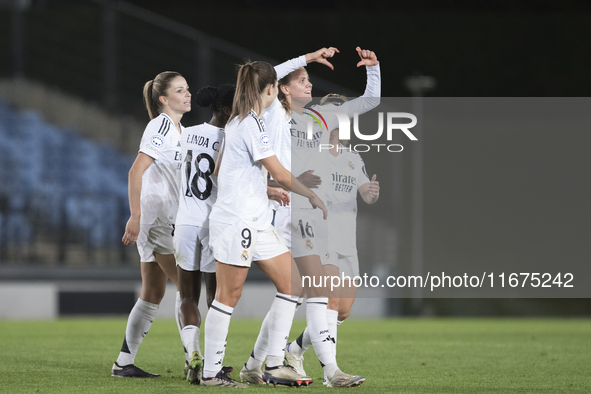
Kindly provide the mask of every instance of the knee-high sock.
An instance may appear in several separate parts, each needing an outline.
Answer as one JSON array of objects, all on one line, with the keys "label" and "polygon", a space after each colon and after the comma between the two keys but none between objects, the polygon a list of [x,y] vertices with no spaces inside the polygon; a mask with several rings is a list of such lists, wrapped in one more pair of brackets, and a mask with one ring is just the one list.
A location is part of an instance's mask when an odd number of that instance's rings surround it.
[{"label": "knee-high sock", "polygon": [[300,357],[303,355],[312,344],[310,336],[308,327],[307,326],[300,335],[290,346],[290,350],[295,356]]},{"label": "knee-high sock", "polygon": [[336,356],[337,334],[337,327],[338,311],[333,310],[331,309],[327,309],[327,321],[329,329],[330,334],[334,340],[332,343],[332,347],[334,355]]},{"label": "knee-high sock", "polygon": [[201,356],[201,352],[199,344],[200,329],[193,325],[188,325],[183,328],[181,335],[184,347],[186,350],[186,354],[190,355],[189,356],[189,361],[195,351]]},{"label": "knee-high sock", "polygon": [[307,300],[306,310],[308,334],[317,356],[322,366],[327,377],[332,377],[337,369],[336,358],[332,348],[333,338],[330,334],[327,318],[327,309],[328,297],[314,297]]},{"label": "knee-high sock", "polygon": [[183,330],[181,325],[180,316],[180,310],[181,302],[180,291],[176,291],[175,306],[175,318],[179,332],[181,340],[183,344],[185,355],[186,360],[189,361],[191,356],[192,356],[192,353],[189,353],[185,344],[183,337]]},{"label": "knee-high sock", "polygon": [[283,364],[285,348],[286,343],[288,338],[296,308],[297,298],[286,294],[277,293],[268,314],[268,336],[267,367],[273,367]]},{"label": "knee-high sock", "polygon": [[265,317],[261,326],[260,331],[255,343],[254,348],[248,361],[246,364],[246,368],[251,370],[256,369],[260,369],[264,361],[267,356],[268,346],[268,334],[269,318],[271,311],[269,311]]},{"label": "knee-high sock", "polygon": [[304,300],[304,299],[305,298],[300,296],[297,301],[296,308],[296,312],[302,304]]},{"label": "knee-high sock", "polygon": [[208,378],[214,377],[221,370],[224,356],[226,339],[228,332],[231,316],[234,308],[228,306],[214,300],[211,307],[208,312],[205,321],[204,358],[204,364],[203,377]]},{"label": "knee-high sock", "polygon": [[[253,350],[246,365],[246,369],[260,369],[264,361],[268,354],[269,344],[269,335],[270,337],[269,327],[278,314],[283,323],[287,325],[288,320],[290,328],[293,321],[293,316],[297,307],[297,297],[283,294],[277,293],[273,303],[263,322]],[[283,362],[286,337],[277,343],[282,343],[281,354],[276,355],[276,358],[269,359],[267,365],[271,367],[281,364]],[[280,330],[286,330],[286,327],[279,327]],[[287,328],[287,336],[289,333],[289,328]],[[293,313],[290,312],[293,307]],[[273,335],[281,335],[276,333]]]},{"label": "knee-high sock", "polygon": [[121,366],[133,364],[138,350],[144,337],[148,332],[157,313],[159,305],[151,303],[138,299],[131,312],[128,319],[124,341],[117,362]]}]

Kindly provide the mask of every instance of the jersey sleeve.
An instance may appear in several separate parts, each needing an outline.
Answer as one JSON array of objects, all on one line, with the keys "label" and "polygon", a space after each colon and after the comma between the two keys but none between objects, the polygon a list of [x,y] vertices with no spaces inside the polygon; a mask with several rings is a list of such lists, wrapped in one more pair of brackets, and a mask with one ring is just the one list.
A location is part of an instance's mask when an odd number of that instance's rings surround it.
[{"label": "jersey sleeve", "polygon": [[166,137],[172,127],[172,122],[165,117],[157,117],[149,122],[141,139],[139,152],[144,153],[154,159],[158,159],[165,148]]},{"label": "jersey sleeve", "polygon": [[291,59],[274,67],[277,74],[277,78],[278,80],[282,78],[301,67],[305,67],[307,64],[305,58],[305,54],[296,58]]},{"label": "jersey sleeve", "polygon": [[266,130],[265,125],[262,119],[248,116],[244,121],[247,128],[246,142],[247,148],[250,152],[255,162],[275,155],[270,138]]},{"label": "jersey sleeve", "polygon": [[[380,104],[381,90],[381,76],[379,63],[375,66],[366,66],[367,78],[366,88],[363,95],[355,99],[346,102],[339,106],[338,107],[339,112],[344,112],[350,119],[356,114],[363,114],[376,107]],[[335,115],[328,114],[325,116],[328,127],[328,130],[333,130],[339,126],[338,119]],[[322,112],[323,108],[332,108],[330,103],[327,105],[318,107],[318,111]]]}]

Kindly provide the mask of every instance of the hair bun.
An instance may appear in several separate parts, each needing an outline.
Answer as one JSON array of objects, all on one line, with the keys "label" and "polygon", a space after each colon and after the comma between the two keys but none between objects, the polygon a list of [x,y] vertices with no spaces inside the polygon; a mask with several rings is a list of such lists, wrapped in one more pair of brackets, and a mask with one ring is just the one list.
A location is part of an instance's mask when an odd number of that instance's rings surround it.
[{"label": "hair bun", "polygon": [[198,106],[203,107],[208,107],[215,101],[217,94],[217,87],[207,86],[199,90],[195,96],[195,102]]}]

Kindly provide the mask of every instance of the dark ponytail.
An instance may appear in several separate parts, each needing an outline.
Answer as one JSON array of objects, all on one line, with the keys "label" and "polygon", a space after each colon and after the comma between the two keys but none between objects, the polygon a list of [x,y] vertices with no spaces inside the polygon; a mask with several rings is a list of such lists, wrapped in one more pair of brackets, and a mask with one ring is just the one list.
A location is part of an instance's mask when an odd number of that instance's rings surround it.
[{"label": "dark ponytail", "polygon": [[232,84],[224,84],[217,87],[208,86],[201,89],[195,94],[195,103],[201,107],[211,107],[214,113],[219,113],[225,107],[232,108],[236,87]]}]

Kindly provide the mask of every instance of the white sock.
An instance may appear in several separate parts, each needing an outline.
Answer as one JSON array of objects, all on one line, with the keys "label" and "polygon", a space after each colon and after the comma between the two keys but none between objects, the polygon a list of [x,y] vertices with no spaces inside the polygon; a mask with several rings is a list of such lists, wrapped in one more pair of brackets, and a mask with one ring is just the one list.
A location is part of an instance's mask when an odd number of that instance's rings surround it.
[{"label": "white sock", "polygon": [[323,367],[325,375],[329,378],[332,377],[338,368],[332,347],[333,339],[328,328],[327,315],[327,309],[328,297],[314,297],[307,300],[306,312],[307,318],[307,327],[308,333],[318,359]]},{"label": "white sock", "polygon": [[190,356],[191,358],[192,353],[188,353],[187,348],[184,343],[181,323],[180,318],[180,310],[181,302],[180,291],[176,291],[175,306],[175,318],[177,325],[178,330],[184,347],[185,357],[187,361],[190,361]]},{"label": "white sock", "polygon": [[205,320],[204,358],[204,363],[203,378],[210,378],[215,377],[217,373],[221,370],[224,356],[226,339],[228,333],[231,316],[234,308],[228,306],[214,300]]},{"label": "white sock", "polygon": [[337,327],[338,311],[327,309],[327,321],[329,329],[330,334],[334,340],[334,342],[332,342],[332,347],[334,355],[336,356],[337,333]]},{"label": "white sock", "polygon": [[285,348],[293,320],[298,296],[296,297],[280,293],[277,292],[268,314],[268,336],[267,367],[273,367],[283,364]]},{"label": "white sock", "polygon": [[307,326],[297,339],[291,343],[290,348],[290,352],[294,354],[297,357],[301,357],[307,350],[312,344],[311,339],[309,333],[308,327]]},{"label": "white sock", "polygon": [[304,297],[300,296],[297,301],[296,308],[296,312],[302,304],[303,303]]},{"label": "white sock", "polygon": [[265,359],[267,357],[268,343],[268,326],[269,316],[271,312],[269,311],[265,317],[263,321],[262,325],[253,350],[250,357],[246,364],[246,368],[250,370],[261,369]]},{"label": "white sock", "polygon": [[138,350],[144,337],[148,332],[157,313],[159,305],[151,303],[138,299],[129,315],[124,339],[120,354],[117,360],[118,365],[123,366],[133,364]]},{"label": "white sock", "polygon": [[183,328],[181,334],[182,339],[184,347],[188,355],[192,357],[193,353],[197,351],[200,356],[201,354],[199,342],[200,331],[198,327],[193,325],[188,325]]}]

